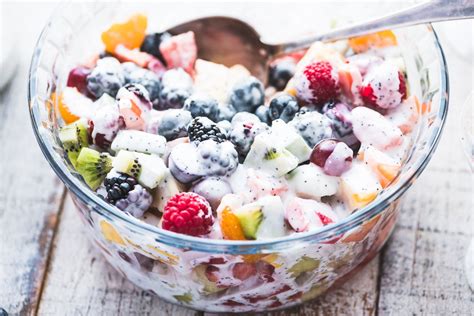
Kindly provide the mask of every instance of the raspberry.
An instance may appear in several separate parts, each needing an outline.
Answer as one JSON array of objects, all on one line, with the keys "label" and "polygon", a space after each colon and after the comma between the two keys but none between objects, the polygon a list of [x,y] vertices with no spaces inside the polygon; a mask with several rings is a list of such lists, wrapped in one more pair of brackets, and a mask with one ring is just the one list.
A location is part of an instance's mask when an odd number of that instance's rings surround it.
[{"label": "raspberry", "polygon": [[162,229],[193,236],[205,235],[209,233],[214,222],[214,220],[209,203],[200,195],[190,192],[183,192],[177,194],[170,198],[164,208],[162,222]]},{"label": "raspberry", "polygon": [[[303,77],[308,81],[307,84],[297,85],[298,97],[303,99],[305,101],[318,105],[323,104],[337,97],[339,89],[337,80],[339,79],[333,76],[333,68],[329,62],[325,61],[320,61],[307,65],[303,71]],[[310,91],[304,91],[306,87]]]},{"label": "raspberry", "polygon": [[397,107],[401,104],[402,100],[406,98],[406,83],[403,75],[395,65],[386,62],[376,67],[368,73],[364,79],[363,85],[360,88],[360,94],[363,100],[367,105],[379,108],[380,109],[388,109]]}]

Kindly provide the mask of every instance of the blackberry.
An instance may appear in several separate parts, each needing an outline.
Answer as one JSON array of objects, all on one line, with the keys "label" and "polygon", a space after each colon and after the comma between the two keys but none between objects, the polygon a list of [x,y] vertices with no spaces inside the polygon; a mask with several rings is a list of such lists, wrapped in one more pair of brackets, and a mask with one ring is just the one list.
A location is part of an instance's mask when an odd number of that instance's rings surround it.
[{"label": "blackberry", "polygon": [[200,93],[196,93],[187,98],[184,104],[183,109],[189,111],[193,118],[200,117],[206,117],[213,121],[217,121],[218,109],[219,106],[217,101],[211,97],[205,94]]},{"label": "blackberry", "polygon": [[217,124],[205,117],[198,117],[193,119],[188,127],[188,135],[191,141],[194,142],[199,143],[209,139],[213,140],[217,143],[220,143],[226,141],[226,136],[217,125]]},{"label": "blackberry", "polygon": [[[104,182],[107,194],[106,199],[109,203],[113,204],[123,211],[130,214],[135,217],[141,217],[150,206],[152,202],[152,196],[145,188],[138,184],[136,178],[122,173],[115,173],[114,176],[106,178]],[[134,168],[139,170],[138,166],[132,166],[132,174]]]},{"label": "blackberry", "polygon": [[148,53],[156,57],[166,66],[166,62],[164,59],[160,50],[160,44],[171,37],[172,36],[170,33],[166,32],[161,32],[163,33],[154,33],[146,35],[144,40],[141,45],[140,50],[144,52]]},{"label": "blackberry", "polygon": [[125,83],[125,79],[123,71],[121,66],[118,60],[112,57],[106,57],[97,61],[97,65],[87,77],[87,89],[93,96],[97,98],[101,97],[105,93],[111,95],[109,96],[115,97],[118,91]]},{"label": "blackberry", "polygon": [[258,106],[262,105],[264,102],[264,87],[261,81],[254,77],[250,76],[236,83],[233,88],[230,95],[230,102],[235,108],[239,113],[244,111],[252,113],[256,110]]},{"label": "blackberry", "polygon": [[271,121],[278,119],[282,119],[286,123],[293,119],[296,114],[299,110],[298,104],[295,98],[288,94],[283,93],[278,95],[271,100],[268,114]]},{"label": "blackberry", "polygon": [[233,144],[228,141],[221,142],[219,143],[211,139],[200,142],[197,148],[197,151],[200,158],[199,160],[200,166],[204,176],[210,177],[211,176],[228,176],[234,172],[238,165],[238,154]]},{"label": "blackberry", "polygon": [[106,200],[111,203],[114,204],[119,200],[127,197],[129,192],[134,189],[135,185],[137,185],[137,180],[133,177],[126,174],[121,174],[121,173],[117,176],[112,177],[104,179],[104,184],[106,188],[107,193]]}]

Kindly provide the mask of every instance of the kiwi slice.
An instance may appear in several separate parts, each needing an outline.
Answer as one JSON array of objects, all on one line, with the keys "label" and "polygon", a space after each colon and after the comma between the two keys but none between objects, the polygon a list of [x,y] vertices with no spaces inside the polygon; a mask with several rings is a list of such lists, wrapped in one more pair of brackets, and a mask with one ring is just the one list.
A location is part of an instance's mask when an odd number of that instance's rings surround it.
[{"label": "kiwi slice", "polygon": [[263,218],[263,215],[261,207],[256,207],[248,208],[244,207],[233,213],[237,216],[245,236],[248,239],[256,239],[256,234],[261,223]]},{"label": "kiwi slice", "polygon": [[88,127],[85,121],[80,120],[78,121],[60,128],[59,133],[59,138],[61,142],[71,164],[76,168],[77,159],[82,148],[89,146],[88,135]]},{"label": "kiwi slice", "polygon": [[269,149],[265,152],[264,157],[265,160],[272,160],[278,158],[280,155],[276,148],[272,148],[270,149]]},{"label": "kiwi slice", "polygon": [[109,154],[105,153],[101,153],[95,150],[85,147],[81,149],[81,150],[77,158],[76,165],[76,169],[81,175],[84,179],[87,184],[91,189],[96,190],[100,185],[103,181],[107,174],[112,168],[112,158]]}]

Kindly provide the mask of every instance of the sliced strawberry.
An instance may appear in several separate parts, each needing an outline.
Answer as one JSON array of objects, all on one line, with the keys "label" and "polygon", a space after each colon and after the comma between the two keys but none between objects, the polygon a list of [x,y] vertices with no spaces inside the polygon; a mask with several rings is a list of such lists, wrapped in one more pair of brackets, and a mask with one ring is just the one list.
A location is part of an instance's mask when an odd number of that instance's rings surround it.
[{"label": "sliced strawberry", "polygon": [[239,262],[234,265],[232,269],[232,273],[234,277],[242,281],[243,281],[249,278],[255,274],[257,270],[254,264],[242,262]]},{"label": "sliced strawberry", "polygon": [[196,60],[197,56],[197,48],[195,40],[194,32],[190,31],[190,32],[185,33],[174,36],[162,42],[160,46],[160,50],[167,64],[168,68],[183,68],[187,72],[192,75],[194,72],[194,64]]}]

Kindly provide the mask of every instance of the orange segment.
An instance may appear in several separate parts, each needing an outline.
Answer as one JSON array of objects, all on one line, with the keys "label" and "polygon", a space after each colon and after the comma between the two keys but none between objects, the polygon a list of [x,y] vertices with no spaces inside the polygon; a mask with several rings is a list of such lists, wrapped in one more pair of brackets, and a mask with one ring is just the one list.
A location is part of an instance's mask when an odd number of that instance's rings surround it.
[{"label": "orange segment", "polygon": [[375,199],[377,195],[377,193],[373,192],[375,193],[369,193],[361,194],[357,193],[353,194],[352,198],[354,203],[354,207],[356,208],[360,208],[366,205]]},{"label": "orange segment", "polygon": [[244,262],[249,263],[255,263],[265,256],[265,254],[245,254],[247,255],[242,255],[242,258]]},{"label": "orange segment", "polygon": [[71,113],[70,109],[68,107],[65,103],[63,98],[61,94],[59,97],[56,93],[52,93],[51,96],[51,100],[53,105],[55,105],[56,109],[60,114],[66,124],[69,124],[74,122],[80,119],[81,118]]},{"label": "orange segment", "polygon": [[349,39],[349,45],[354,52],[358,53],[363,52],[367,50],[371,47],[380,47],[393,46],[397,45],[397,40],[395,35],[391,30],[382,31],[362,36],[356,37]]},{"label": "orange segment", "polygon": [[102,33],[101,39],[105,46],[106,52],[114,53],[117,46],[121,44],[126,47],[130,49],[139,48],[143,41],[145,37],[145,33],[147,26],[147,17],[141,14],[137,14],[132,16],[129,20],[124,23],[117,23],[112,25],[109,29]]},{"label": "orange segment", "polygon": [[221,213],[221,217],[220,224],[222,233],[224,238],[230,240],[246,240],[242,229],[239,221],[236,215],[231,212],[230,208],[226,207]]},{"label": "orange segment", "polygon": [[386,188],[393,180],[397,175],[399,170],[399,166],[393,165],[383,164],[379,164],[377,167],[377,172],[379,180],[383,188]]},{"label": "orange segment", "polygon": [[125,242],[117,231],[111,224],[104,220],[103,219],[100,223],[101,230],[104,237],[107,241],[121,245],[126,246]]}]

